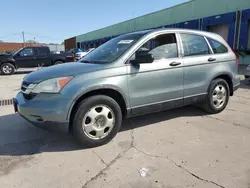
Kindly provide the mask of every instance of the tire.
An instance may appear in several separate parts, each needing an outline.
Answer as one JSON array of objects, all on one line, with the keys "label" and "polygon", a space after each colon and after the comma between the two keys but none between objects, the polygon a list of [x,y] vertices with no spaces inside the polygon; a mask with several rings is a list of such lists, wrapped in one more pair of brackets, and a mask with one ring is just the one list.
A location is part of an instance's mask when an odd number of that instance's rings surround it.
[{"label": "tire", "polygon": [[[230,90],[227,82],[223,79],[216,79],[211,82],[208,92],[208,96],[207,94],[204,104],[202,106],[203,110],[204,110],[209,113],[214,114],[216,114],[222,112],[226,107],[228,103],[230,94]],[[225,91],[225,92],[222,91],[226,90]],[[222,89],[223,88],[225,89]]]},{"label": "tire", "polygon": [[248,79],[250,76],[245,75],[245,79]]},{"label": "tire", "polygon": [[55,61],[53,65],[57,65],[65,63],[63,61],[57,60],[59,61]]},{"label": "tire", "polygon": [[13,64],[9,63],[4,63],[1,65],[1,69],[0,69],[2,74],[5,75],[11,75],[15,73],[15,66]]},{"label": "tire", "polygon": [[82,144],[88,147],[95,147],[103,145],[111,141],[115,137],[117,133],[120,129],[122,122],[122,115],[120,107],[117,102],[113,99],[107,96],[103,95],[97,95],[88,98],[84,100],[77,106],[77,110],[74,117],[73,122],[73,136]]}]

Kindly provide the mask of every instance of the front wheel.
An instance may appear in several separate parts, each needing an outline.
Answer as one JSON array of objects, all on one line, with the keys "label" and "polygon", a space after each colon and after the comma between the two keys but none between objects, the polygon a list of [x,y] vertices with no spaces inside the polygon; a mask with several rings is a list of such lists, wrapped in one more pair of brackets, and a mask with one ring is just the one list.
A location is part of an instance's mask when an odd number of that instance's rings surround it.
[{"label": "front wheel", "polygon": [[1,66],[1,73],[4,75],[11,75],[15,73],[15,66],[13,64],[9,63],[3,63]]},{"label": "front wheel", "polygon": [[216,79],[211,82],[207,96],[205,101],[202,107],[203,107],[203,109],[209,113],[215,114],[218,113],[222,112],[226,107],[228,103],[229,99],[230,93],[229,87],[227,83],[224,79]]},{"label": "front wheel", "polygon": [[115,100],[107,96],[102,95],[98,95],[86,99],[80,103],[77,107],[78,108],[74,117],[73,126],[73,133],[74,137],[78,140],[84,145],[90,147],[94,147],[102,145],[107,143],[113,139],[119,130],[121,126],[122,122],[122,115],[120,107]]}]

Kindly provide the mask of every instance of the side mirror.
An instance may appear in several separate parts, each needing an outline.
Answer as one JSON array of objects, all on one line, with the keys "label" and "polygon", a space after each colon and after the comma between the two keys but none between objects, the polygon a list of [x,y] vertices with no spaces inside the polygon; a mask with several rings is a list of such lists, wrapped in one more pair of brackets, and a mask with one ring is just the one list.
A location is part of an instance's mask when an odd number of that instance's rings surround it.
[{"label": "side mirror", "polygon": [[135,54],[135,60],[133,62],[140,64],[147,63],[151,63],[155,60],[154,59],[153,57],[151,53],[150,55],[148,50],[143,50],[141,51],[137,51]]}]

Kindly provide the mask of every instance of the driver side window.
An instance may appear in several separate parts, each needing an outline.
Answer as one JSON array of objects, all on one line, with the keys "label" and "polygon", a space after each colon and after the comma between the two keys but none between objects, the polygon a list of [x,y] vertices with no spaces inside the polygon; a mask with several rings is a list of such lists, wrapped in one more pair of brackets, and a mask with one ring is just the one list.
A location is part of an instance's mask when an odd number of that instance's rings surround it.
[{"label": "driver side window", "polygon": [[155,60],[163,59],[176,58],[178,57],[178,52],[176,36],[175,34],[163,34],[165,35],[160,35],[152,39],[151,39],[141,46],[138,50],[143,51],[149,51],[149,54],[152,54]]},{"label": "driver side window", "polygon": [[33,49],[31,48],[26,48],[20,52],[20,56],[33,56],[34,54]]}]

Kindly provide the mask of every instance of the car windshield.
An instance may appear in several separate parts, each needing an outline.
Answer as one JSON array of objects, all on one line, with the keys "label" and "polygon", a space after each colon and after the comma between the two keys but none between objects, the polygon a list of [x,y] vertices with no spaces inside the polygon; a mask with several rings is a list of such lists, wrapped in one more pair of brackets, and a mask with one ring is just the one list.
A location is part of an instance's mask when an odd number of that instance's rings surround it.
[{"label": "car windshield", "polygon": [[20,49],[14,53],[13,54],[14,56],[18,54],[19,52],[23,50],[23,48]]},{"label": "car windshield", "polygon": [[81,59],[81,62],[86,63],[110,63],[116,60],[124,53],[134,44],[143,36],[148,32],[141,32],[139,33],[133,33],[125,35],[120,36],[113,39],[112,39],[94,50],[94,51],[89,54]]}]

